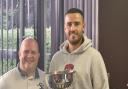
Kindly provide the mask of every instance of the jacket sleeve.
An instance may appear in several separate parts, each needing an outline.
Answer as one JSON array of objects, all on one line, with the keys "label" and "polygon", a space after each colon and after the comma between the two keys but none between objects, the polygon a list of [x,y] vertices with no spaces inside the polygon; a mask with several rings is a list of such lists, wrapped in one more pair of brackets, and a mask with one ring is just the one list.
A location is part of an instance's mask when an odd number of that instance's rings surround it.
[{"label": "jacket sleeve", "polygon": [[0,89],[7,89],[6,86],[7,86],[6,83],[2,77],[1,75],[0,80]]}]

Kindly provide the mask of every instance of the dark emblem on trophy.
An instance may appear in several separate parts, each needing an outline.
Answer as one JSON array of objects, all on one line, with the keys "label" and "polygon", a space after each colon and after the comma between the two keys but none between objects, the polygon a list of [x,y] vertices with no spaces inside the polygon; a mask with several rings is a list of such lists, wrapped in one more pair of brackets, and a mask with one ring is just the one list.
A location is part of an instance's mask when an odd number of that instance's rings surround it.
[{"label": "dark emblem on trophy", "polygon": [[40,82],[37,86],[41,87],[38,89],[45,89],[42,87],[44,87],[43,83]]}]

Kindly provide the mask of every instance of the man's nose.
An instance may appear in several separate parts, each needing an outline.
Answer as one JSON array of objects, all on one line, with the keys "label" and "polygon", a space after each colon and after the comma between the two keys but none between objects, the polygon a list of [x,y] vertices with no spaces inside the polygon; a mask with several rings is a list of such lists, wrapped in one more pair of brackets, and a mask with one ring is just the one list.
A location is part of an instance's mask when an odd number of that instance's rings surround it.
[{"label": "man's nose", "polygon": [[30,57],[34,56],[33,55],[30,51],[27,56]]},{"label": "man's nose", "polygon": [[77,30],[76,29],[76,27],[73,23],[71,26],[71,31]]}]

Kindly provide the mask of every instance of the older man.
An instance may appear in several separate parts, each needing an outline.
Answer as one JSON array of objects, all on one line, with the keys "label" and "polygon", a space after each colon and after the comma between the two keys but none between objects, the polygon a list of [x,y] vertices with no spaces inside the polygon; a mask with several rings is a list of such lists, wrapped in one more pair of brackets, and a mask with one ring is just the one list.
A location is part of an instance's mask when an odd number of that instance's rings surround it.
[{"label": "older man", "polygon": [[4,74],[0,79],[0,89],[47,89],[45,81],[45,75],[43,71],[42,71],[38,68],[37,67],[38,61],[40,56],[39,49],[37,41],[33,38],[32,37],[28,37],[26,38],[22,41],[21,46],[19,50],[19,59],[20,61],[17,67]]}]

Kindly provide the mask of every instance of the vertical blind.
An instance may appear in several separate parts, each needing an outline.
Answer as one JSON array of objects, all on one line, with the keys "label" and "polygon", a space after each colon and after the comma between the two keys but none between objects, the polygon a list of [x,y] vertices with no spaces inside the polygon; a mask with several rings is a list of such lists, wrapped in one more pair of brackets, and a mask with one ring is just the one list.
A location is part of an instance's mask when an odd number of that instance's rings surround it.
[{"label": "vertical blind", "polygon": [[11,69],[16,66],[16,61],[17,53],[16,55],[17,47],[17,36],[18,28],[17,30],[18,26],[17,21],[18,21],[17,17],[19,2],[16,0],[0,0],[0,75],[1,75]]}]

